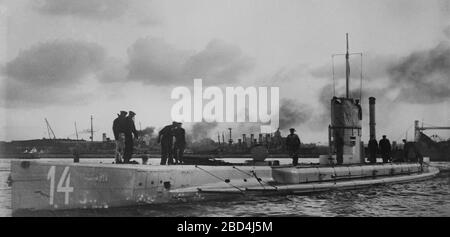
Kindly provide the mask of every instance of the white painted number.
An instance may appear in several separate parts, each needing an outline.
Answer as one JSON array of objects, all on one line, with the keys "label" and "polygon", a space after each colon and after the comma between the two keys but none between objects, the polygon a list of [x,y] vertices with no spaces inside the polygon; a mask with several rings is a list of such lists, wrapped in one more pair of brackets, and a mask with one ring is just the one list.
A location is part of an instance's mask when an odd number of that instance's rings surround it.
[{"label": "white painted number", "polygon": [[[65,200],[64,204],[68,206],[69,200],[69,196],[70,192],[73,192],[74,188],[70,186],[70,179],[69,166],[65,167],[59,180],[58,184],[56,188],[56,192],[60,192],[65,193]],[[48,179],[50,179],[50,194],[49,201],[50,205],[54,205],[55,181],[55,166],[51,166],[48,173],[47,178]]]},{"label": "white painted number", "polygon": [[54,188],[55,170],[55,166],[51,166],[51,167],[48,173],[47,178],[48,179],[50,179],[50,198],[49,196],[50,202],[49,200],[50,205],[53,205],[54,199]]}]

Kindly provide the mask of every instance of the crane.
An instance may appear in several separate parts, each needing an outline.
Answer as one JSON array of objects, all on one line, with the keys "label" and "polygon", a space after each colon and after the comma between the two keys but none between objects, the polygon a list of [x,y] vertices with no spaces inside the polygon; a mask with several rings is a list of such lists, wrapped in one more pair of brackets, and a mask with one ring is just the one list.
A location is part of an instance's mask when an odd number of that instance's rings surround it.
[{"label": "crane", "polygon": [[49,138],[50,139],[52,139],[50,133],[53,135],[53,139],[56,139],[56,137],[47,119],[45,117],[46,127],[47,125],[47,130]]},{"label": "crane", "polygon": [[420,121],[416,120],[414,122],[414,135],[415,141],[419,141],[418,140],[420,136],[420,132],[426,130],[450,130],[450,127],[438,126],[434,126],[424,127],[422,124],[422,127],[419,127],[419,122]]}]

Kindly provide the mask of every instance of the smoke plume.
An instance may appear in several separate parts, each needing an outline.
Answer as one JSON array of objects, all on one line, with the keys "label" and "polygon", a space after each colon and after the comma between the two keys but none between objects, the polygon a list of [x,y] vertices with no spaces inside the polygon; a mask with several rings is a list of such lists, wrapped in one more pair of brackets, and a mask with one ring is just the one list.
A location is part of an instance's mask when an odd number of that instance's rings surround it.
[{"label": "smoke plume", "polygon": [[216,122],[210,122],[212,123],[206,122],[201,122],[197,123],[194,123],[191,129],[192,139],[194,141],[198,141],[205,138],[208,138],[213,129],[214,129],[217,127],[218,123]]},{"label": "smoke plume", "polygon": [[280,112],[279,110],[280,116],[279,115],[280,123],[280,129],[286,129],[295,125],[298,125],[307,122],[311,117],[312,110],[308,105],[302,104],[292,99],[282,99],[280,104]]},{"label": "smoke plume", "polygon": [[450,46],[448,42],[443,42],[434,48],[429,50],[417,51],[404,58],[398,63],[389,68],[388,69],[391,86],[401,89],[397,99],[397,100],[411,103],[426,104],[442,102],[444,100],[450,99]]},{"label": "smoke plume", "polygon": [[146,128],[140,131],[139,130],[140,136],[149,135],[151,137],[153,136],[155,129],[155,127],[146,127]]}]

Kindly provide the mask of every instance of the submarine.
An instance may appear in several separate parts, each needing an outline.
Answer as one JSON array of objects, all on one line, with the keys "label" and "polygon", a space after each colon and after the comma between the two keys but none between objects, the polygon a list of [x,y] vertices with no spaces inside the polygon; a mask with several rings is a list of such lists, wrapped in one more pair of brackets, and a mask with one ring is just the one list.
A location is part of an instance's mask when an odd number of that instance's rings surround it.
[{"label": "submarine", "polygon": [[[229,198],[274,195],[304,194],[334,190],[348,190],[389,184],[419,181],[432,178],[439,173],[439,169],[430,165],[427,158],[419,162],[383,163],[368,164],[365,160],[361,121],[362,117],[360,99],[349,97],[349,66],[348,35],[347,33],[346,72],[346,97],[332,97],[331,102],[331,122],[328,128],[329,154],[320,156],[318,164],[281,165],[277,162],[266,161],[263,152],[256,155],[254,160],[241,164],[225,164],[213,165],[201,164],[164,166],[160,165],[132,164],[76,163],[57,161],[31,160],[11,160],[11,197],[13,216],[29,211],[46,211],[80,209],[125,207],[130,206],[215,200],[225,201]],[[375,138],[375,98],[371,97],[369,101],[370,136]],[[342,148],[338,156],[336,140],[342,138]]]}]

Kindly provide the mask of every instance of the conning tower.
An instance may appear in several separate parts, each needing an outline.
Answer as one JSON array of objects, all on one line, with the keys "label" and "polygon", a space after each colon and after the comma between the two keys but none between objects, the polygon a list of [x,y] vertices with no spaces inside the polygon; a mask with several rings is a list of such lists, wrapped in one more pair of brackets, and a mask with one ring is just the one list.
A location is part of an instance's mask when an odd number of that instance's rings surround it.
[{"label": "conning tower", "polygon": [[[346,62],[346,97],[338,97],[334,96],[331,100],[331,124],[329,127],[330,156],[331,156],[332,163],[345,164],[364,163],[363,149],[361,145],[361,125],[362,115],[360,99],[351,98],[349,93],[350,75],[349,53],[348,34],[346,36],[347,46],[347,50],[345,54]],[[342,153],[342,157],[340,159],[338,153]],[[344,55],[342,54],[334,54],[337,55]],[[334,71],[334,64],[333,66],[333,73]],[[355,53],[362,55],[361,53]]]}]

